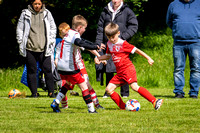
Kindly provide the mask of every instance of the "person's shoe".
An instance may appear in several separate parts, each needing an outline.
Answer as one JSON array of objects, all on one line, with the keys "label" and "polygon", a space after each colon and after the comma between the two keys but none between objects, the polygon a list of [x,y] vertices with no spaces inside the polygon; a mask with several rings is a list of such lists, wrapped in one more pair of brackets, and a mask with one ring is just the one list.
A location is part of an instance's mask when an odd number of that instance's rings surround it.
[{"label": "person's shoe", "polygon": [[59,104],[56,103],[55,98],[51,104],[51,108],[52,108],[54,112],[59,113],[62,111],[59,109]]},{"label": "person's shoe", "polygon": [[153,103],[155,110],[159,110],[159,109],[161,106],[163,102],[163,99],[158,99]]},{"label": "person's shoe", "polygon": [[57,96],[53,93],[51,92],[47,95],[51,98],[55,98]]},{"label": "person's shoe", "polygon": [[68,107],[68,105],[64,106],[62,106],[62,109],[67,109]]},{"label": "person's shoe", "polygon": [[95,108],[98,109],[106,109],[100,105],[99,105]]},{"label": "person's shoe", "polygon": [[191,98],[197,99],[198,97],[195,95],[190,95],[190,99]]},{"label": "person's shoe", "polygon": [[37,94],[32,94],[31,97],[36,98],[40,97],[39,96],[39,93],[35,93]]},{"label": "person's shoe", "polygon": [[70,91],[70,95],[77,96],[79,96],[79,93],[74,91]]},{"label": "person's shoe", "polygon": [[88,113],[98,113],[96,110],[92,112],[88,110]]},{"label": "person's shoe", "polygon": [[129,96],[122,96],[123,98],[127,98]]},{"label": "person's shoe", "polygon": [[177,94],[176,93],[175,98],[184,98],[184,95],[182,94]]},{"label": "person's shoe", "polygon": [[106,96],[103,96],[103,98],[107,98],[109,96],[104,95]]}]

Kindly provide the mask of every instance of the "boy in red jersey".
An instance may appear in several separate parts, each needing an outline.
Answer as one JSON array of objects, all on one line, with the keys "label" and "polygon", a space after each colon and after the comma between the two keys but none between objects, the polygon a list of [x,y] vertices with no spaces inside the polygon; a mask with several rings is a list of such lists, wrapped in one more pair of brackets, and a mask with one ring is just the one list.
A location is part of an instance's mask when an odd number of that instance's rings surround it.
[{"label": "boy in red jersey", "polygon": [[80,53],[80,48],[84,48],[92,50],[97,50],[95,49],[103,48],[103,46],[101,46],[101,47],[86,40],[82,40],[80,36],[84,33],[87,26],[87,21],[84,17],[80,15],[75,15],[72,21],[72,27],[76,28],[75,29],[75,30],[70,29],[69,25],[65,23],[64,26],[65,28],[61,29],[66,32],[65,33],[63,37],[63,39],[61,43],[57,45],[56,50],[55,65],[56,65],[62,81],[66,80],[66,81],[62,86],[59,93],[53,101],[51,105],[52,110],[57,113],[61,112],[59,108],[59,104],[62,99],[64,98],[67,91],[68,90],[72,89],[71,84],[72,86],[76,84],[77,84],[80,89],[81,89],[83,98],[88,108],[88,112],[91,113],[96,113],[96,111],[89,92],[88,87],[84,79],[81,74],[80,69],[76,60],[77,60],[78,56]]},{"label": "boy in red jersey", "polygon": [[120,27],[116,24],[111,22],[105,28],[105,33],[109,41],[107,43],[107,48],[106,55],[102,55],[101,57],[96,57],[100,60],[108,60],[111,56],[116,67],[117,73],[110,81],[106,88],[106,92],[110,95],[111,99],[118,105],[120,109],[125,109],[125,104],[122,100],[118,93],[117,94],[114,90],[118,87],[126,83],[128,83],[134,91],[138,92],[139,94],[153,104],[155,110],[158,110],[162,104],[163,103],[163,99],[157,99],[146,89],[142,87],[138,86],[137,81],[136,71],[134,66],[129,58],[129,54],[137,53],[147,59],[148,63],[153,66],[154,61],[146,54],[145,53],[134,46],[130,44],[126,41],[119,38],[120,33],[119,28]]}]

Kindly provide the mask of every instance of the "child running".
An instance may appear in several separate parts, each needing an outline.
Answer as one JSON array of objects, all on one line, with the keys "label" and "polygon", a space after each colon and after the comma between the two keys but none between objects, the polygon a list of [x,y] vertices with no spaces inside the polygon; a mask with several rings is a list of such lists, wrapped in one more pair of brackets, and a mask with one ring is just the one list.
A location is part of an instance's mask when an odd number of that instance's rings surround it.
[{"label": "child running", "polygon": [[81,39],[82,38],[80,36],[84,33],[87,26],[87,21],[84,17],[80,15],[75,15],[72,22],[72,27],[74,27],[74,30],[70,29],[69,25],[65,27],[66,32],[60,45],[57,45],[56,50],[56,54],[55,63],[60,74],[62,81],[66,81],[62,86],[59,93],[53,101],[51,105],[52,110],[57,113],[61,112],[59,108],[60,101],[64,98],[67,91],[68,90],[72,89],[73,85],[77,84],[80,89],[81,89],[83,98],[88,108],[88,112],[91,113],[97,113],[94,107],[94,105],[92,101],[91,96],[89,92],[87,84],[85,80],[82,76],[80,70],[80,69],[76,61],[78,56],[80,53],[80,48],[84,48],[92,50],[97,50],[95,49],[103,48],[103,44],[100,48],[98,45],[94,44],[91,45],[91,42]]},{"label": "child running", "polygon": [[[87,84],[91,98],[97,110],[98,109],[104,109],[99,103],[99,101],[97,97],[96,93],[92,87],[89,81],[89,78],[85,67],[84,62],[82,58],[81,53],[80,53],[76,55],[76,59],[75,62],[80,70],[81,74],[85,80]],[[69,26],[67,23],[64,22],[60,24],[58,28],[59,30],[59,34],[61,38],[65,38],[63,37],[67,34]],[[68,108],[68,99],[66,94],[65,97],[61,100],[61,104],[63,109]],[[99,57],[100,56],[98,52],[95,50],[89,50],[90,52]],[[72,90],[74,87],[74,85],[70,84],[70,89]],[[62,80],[62,84],[65,84],[66,82],[66,80]],[[71,27],[76,30],[77,30],[76,27]],[[83,48],[80,49],[84,50]],[[76,19],[76,17],[73,18]],[[82,51],[77,51],[80,52]],[[90,41],[89,43],[91,43]]]},{"label": "child running", "polygon": [[107,46],[106,55],[102,55],[101,57],[96,57],[100,60],[107,60],[112,56],[113,61],[116,67],[117,73],[110,81],[106,88],[106,92],[110,95],[111,99],[118,105],[120,109],[125,109],[125,104],[122,100],[118,93],[117,94],[114,90],[118,87],[126,83],[128,83],[134,91],[138,92],[139,94],[153,104],[155,110],[158,110],[161,106],[163,102],[163,99],[157,99],[146,89],[142,87],[138,86],[137,81],[136,71],[134,66],[129,58],[129,54],[137,53],[147,59],[148,63],[153,66],[154,61],[146,54],[145,53],[134,46],[130,44],[126,41],[119,38],[120,33],[119,28],[120,27],[116,24],[111,22],[105,28],[105,33],[109,41],[107,42]]}]

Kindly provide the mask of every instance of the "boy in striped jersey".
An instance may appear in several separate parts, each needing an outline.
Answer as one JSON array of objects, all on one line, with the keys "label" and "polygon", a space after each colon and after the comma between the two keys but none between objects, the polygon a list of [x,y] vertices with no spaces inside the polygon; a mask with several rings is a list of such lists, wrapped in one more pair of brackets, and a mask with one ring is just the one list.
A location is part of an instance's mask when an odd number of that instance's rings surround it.
[{"label": "boy in striped jersey", "polygon": [[[59,26],[60,36],[64,38],[63,39],[59,45],[57,45],[56,49],[56,54],[55,63],[60,74],[61,78],[63,82],[60,91],[57,96],[52,103],[51,106],[54,112],[60,112],[59,105],[60,101],[64,98],[66,93],[67,93],[67,90],[71,90],[75,84],[77,84],[81,90],[83,98],[88,107],[88,112],[91,113],[96,113],[93,102],[92,101],[91,94],[95,94],[89,92],[87,83],[86,82],[80,71],[81,67],[82,67],[80,61],[81,63],[80,57],[82,60],[81,56],[80,49],[85,49],[96,50],[105,47],[102,45],[101,47],[86,40],[82,40],[80,36],[84,33],[87,26],[87,22],[85,18],[84,17],[80,15],[75,15],[72,21],[72,28],[74,28],[74,30],[69,27],[70,26],[65,23],[63,23]],[[98,104],[98,98],[96,103]]]}]

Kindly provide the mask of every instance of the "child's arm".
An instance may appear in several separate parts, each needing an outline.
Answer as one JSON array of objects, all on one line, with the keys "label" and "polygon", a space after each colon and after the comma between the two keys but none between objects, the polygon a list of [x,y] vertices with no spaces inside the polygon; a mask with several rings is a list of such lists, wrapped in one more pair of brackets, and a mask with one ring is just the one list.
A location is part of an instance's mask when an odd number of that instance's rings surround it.
[{"label": "child's arm", "polygon": [[110,59],[111,55],[112,54],[105,54],[107,55],[103,55],[99,57],[97,57],[100,61],[105,60],[106,60]]},{"label": "child's arm", "polygon": [[145,53],[139,49],[136,49],[135,53],[136,53],[142,56],[147,59],[149,64],[152,65],[153,65],[154,61]]},{"label": "child's arm", "polygon": [[91,53],[95,55],[95,56],[94,60],[95,64],[99,64],[102,62],[103,64],[107,64],[107,61],[105,60],[102,61],[100,62],[98,58],[96,57],[100,57],[100,54],[95,50],[89,50]]},{"label": "child's arm", "polygon": [[91,42],[84,39],[76,38],[74,42],[74,44],[80,47],[83,47],[90,50],[96,50],[100,48],[97,44]]}]

